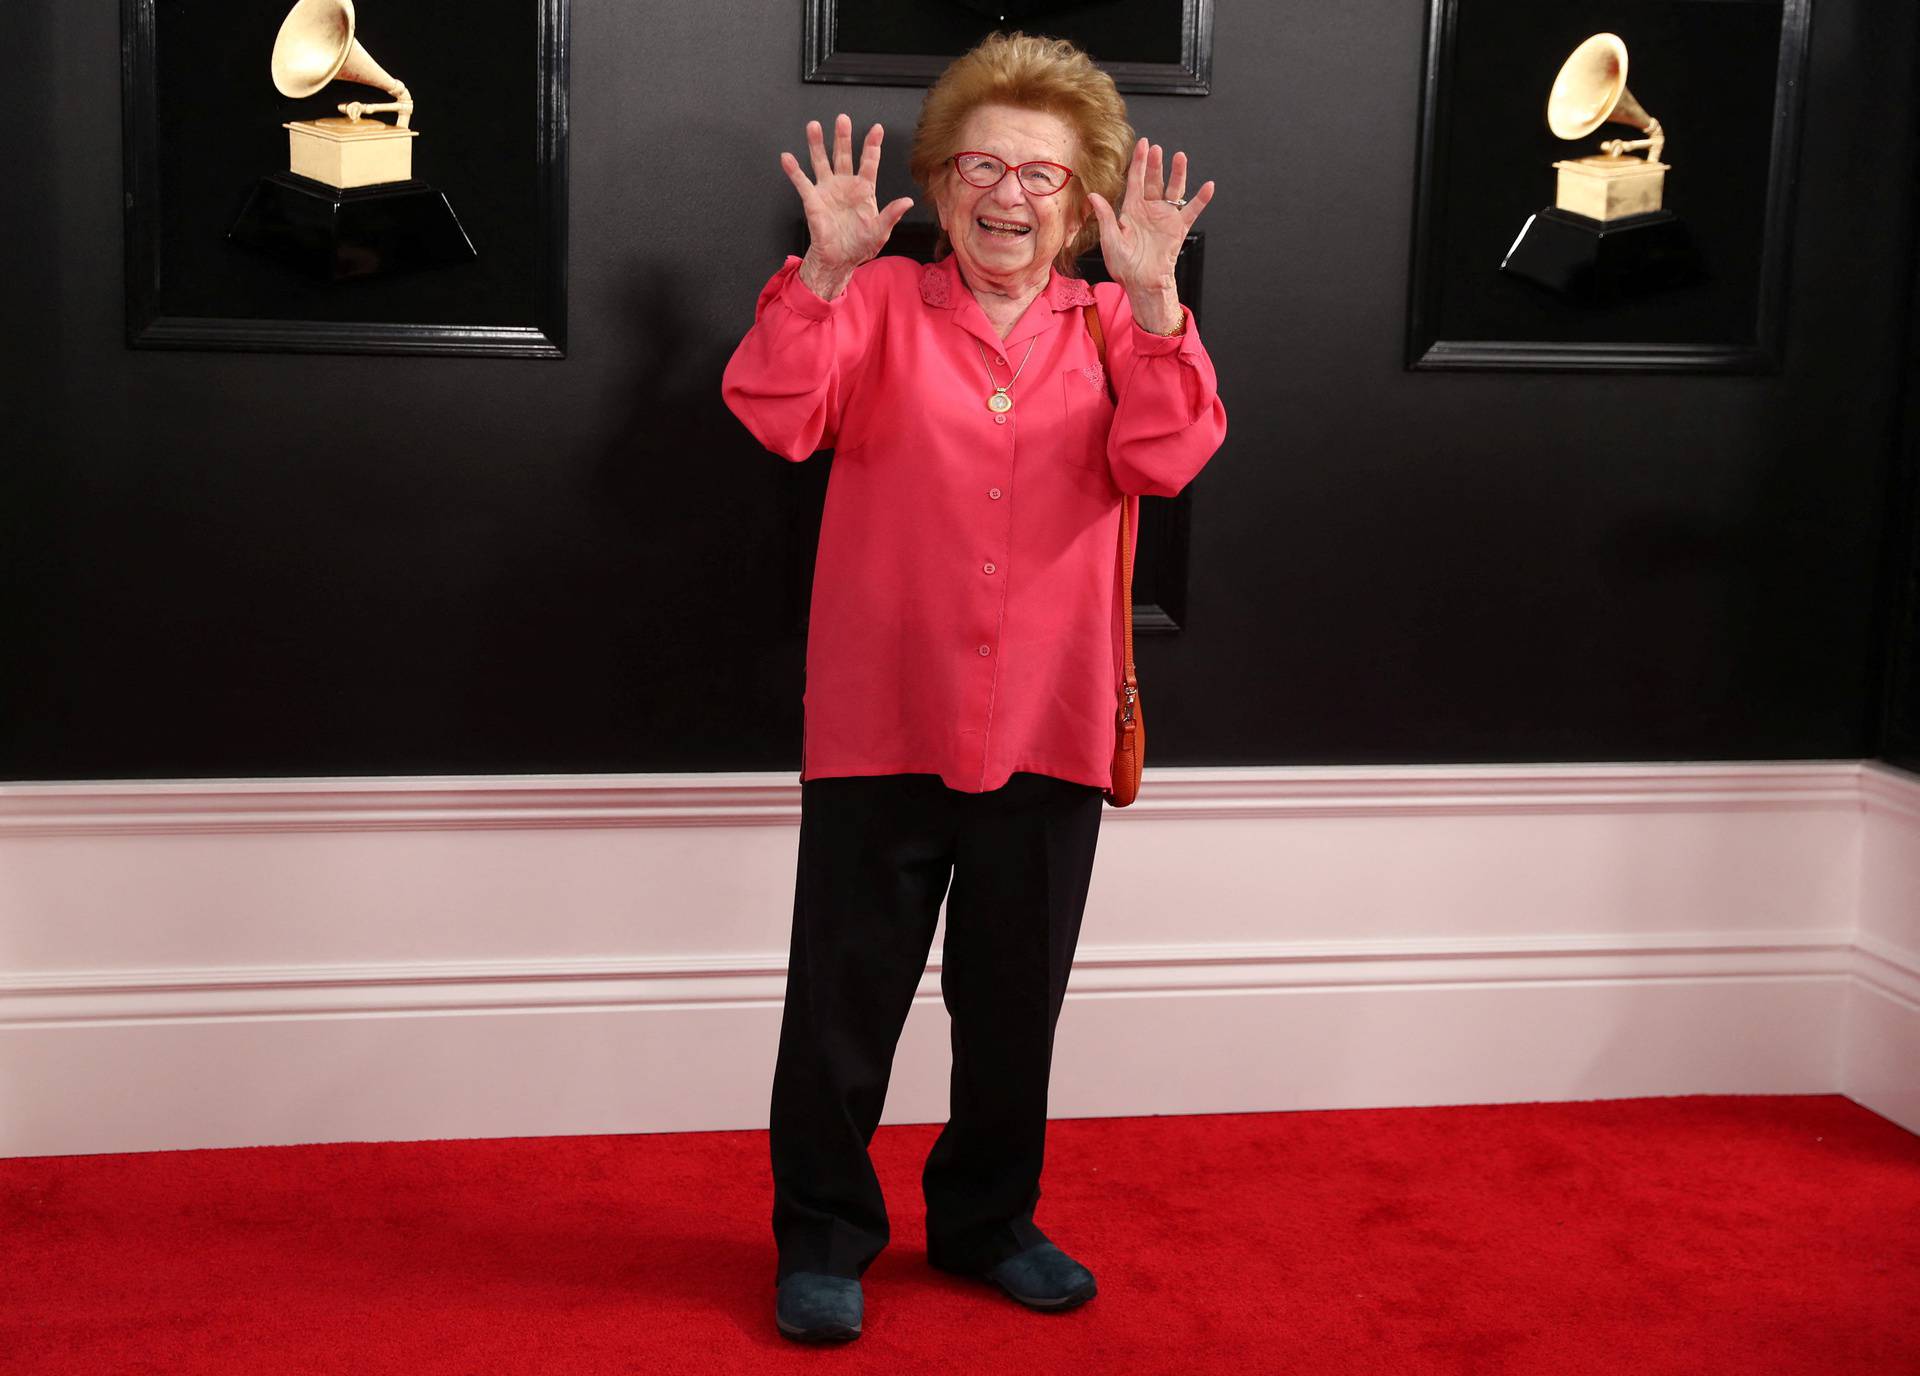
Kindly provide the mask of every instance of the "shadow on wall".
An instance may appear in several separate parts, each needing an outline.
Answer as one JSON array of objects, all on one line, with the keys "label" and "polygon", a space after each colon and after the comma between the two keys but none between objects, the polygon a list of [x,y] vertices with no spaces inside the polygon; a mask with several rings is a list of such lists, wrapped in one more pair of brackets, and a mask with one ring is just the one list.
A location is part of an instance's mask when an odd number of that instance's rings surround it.
[{"label": "shadow on wall", "polygon": [[[633,607],[621,621],[644,646],[621,661],[631,701],[668,706],[676,689],[712,712],[737,693],[730,710],[785,717],[798,753],[807,605],[830,460],[825,454],[796,465],[765,451],[723,403],[720,380],[738,338],[709,339],[712,324],[696,320],[688,309],[684,275],[661,262],[637,261],[620,292],[627,355],[613,373],[624,391],[589,467],[586,500],[597,546],[608,551],[617,594],[625,593]],[[752,308],[749,293],[739,323],[743,333]]]}]

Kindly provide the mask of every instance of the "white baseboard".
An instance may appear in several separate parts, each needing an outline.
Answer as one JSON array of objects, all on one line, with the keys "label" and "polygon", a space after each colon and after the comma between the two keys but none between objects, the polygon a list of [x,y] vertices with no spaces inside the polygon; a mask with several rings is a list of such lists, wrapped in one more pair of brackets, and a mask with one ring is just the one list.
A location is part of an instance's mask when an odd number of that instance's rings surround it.
[{"label": "white baseboard", "polygon": [[[763,1127],[780,1014],[799,794],[789,775],[337,780],[0,785],[0,1156],[237,1145]],[[1898,908],[1904,891],[1863,861],[1907,852],[1869,847],[1863,819],[1920,836],[1920,787],[1907,775],[1843,762],[1150,771],[1140,804],[1105,814],[1092,896],[1056,1050],[1050,1111],[1063,1117],[1730,1093],[1844,1092],[1916,1130],[1917,973],[1896,910],[1859,940],[1863,895]],[[944,1118],[948,1053],[934,957],[898,1052],[885,1122]]]}]

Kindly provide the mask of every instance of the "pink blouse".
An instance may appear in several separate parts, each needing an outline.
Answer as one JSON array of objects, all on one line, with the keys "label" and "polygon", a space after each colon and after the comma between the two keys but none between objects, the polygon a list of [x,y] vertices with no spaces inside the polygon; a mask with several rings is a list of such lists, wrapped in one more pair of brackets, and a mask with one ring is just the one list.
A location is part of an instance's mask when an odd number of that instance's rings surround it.
[{"label": "pink blouse", "polygon": [[[760,293],[754,323],[730,359],[722,380],[726,405],[769,450],[793,462],[833,448],[811,599],[803,697],[802,778],[930,772],[965,793],[997,789],[1018,771],[1104,787],[1109,784],[1123,666],[1117,554],[1123,493],[1137,521],[1139,495],[1175,496],[1221,445],[1226,425],[1213,367],[1189,313],[1184,336],[1157,337],[1134,324],[1124,289],[1057,274],[1002,341],[948,257],[929,267],[899,256],[870,260],[831,303],[806,287],[791,256]],[[1097,300],[1119,401],[1114,407],[1081,307]],[[986,400],[1017,371],[1008,412],[996,415]]]}]

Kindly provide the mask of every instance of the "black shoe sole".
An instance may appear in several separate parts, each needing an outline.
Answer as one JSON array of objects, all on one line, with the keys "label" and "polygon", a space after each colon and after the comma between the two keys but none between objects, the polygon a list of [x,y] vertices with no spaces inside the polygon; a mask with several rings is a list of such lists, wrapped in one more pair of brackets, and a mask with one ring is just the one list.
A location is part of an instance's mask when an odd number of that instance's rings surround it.
[{"label": "black shoe sole", "polygon": [[1058,1298],[1046,1298],[1023,1296],[990,1277],[982,1277],[993,1283],[1004,1293],[1024,1306],[1044,1312],[1063,1312],[1085,1303],[1097,1294],[1097,1287],[1092,1283]]},{"label": "black shoe sole", "polygon": [[929,1264],[935,1269],[985,1282],[1024,1306],[1043,1312],[1059,1313],[1075,1308],[1097,1295],[1097,1283],[1091,1280],[1084,1286],[1058,1298],[1023,1296],[1001,1282],[989,1273],[991,1267],[984,1270],[958,1267],[929,1259]]},{"label": "black shoe sole", "polygon": [[814,1343],[849,1341],[860,1336],[860,1327],[849,1328],[843,1325],[808,1329],[791,1326],[776,1314],[776,1325],[782,1334],[796,1341]]}]

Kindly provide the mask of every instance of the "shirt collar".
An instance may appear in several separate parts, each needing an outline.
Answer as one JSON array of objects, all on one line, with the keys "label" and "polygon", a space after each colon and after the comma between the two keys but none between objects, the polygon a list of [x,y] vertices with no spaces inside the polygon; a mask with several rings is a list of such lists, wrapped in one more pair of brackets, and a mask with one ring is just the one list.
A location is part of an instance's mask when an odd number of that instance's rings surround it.
[{"label": "shirt collar", "polygon": [[1053,328],[1055,314],[1095,303],[1090,285],[1083,279],[1065,276],[1050,267],[1048,283],[1042,294],[1051,308],[1042,312],[1029,308],[1004,341],[997,336],[960,275],[955,256],[951,253],[922,269],[919,289],[923,302],[931,308],[954,310],[955,323],[994,347],[1003,348]]},{"label": "shirt collar", "polygon": [[[925,304],[937,308],[954,308],[969,292],[960,276],[956,257],[950,253],[938,261],[924,266],[920,282],[920,293]],[[1050,269],[1049,281],[1045,291],[1052,309],[1059,311],[1095,304],[1091,286],[1083,279],[1061,275],[1057,269]]]}]

